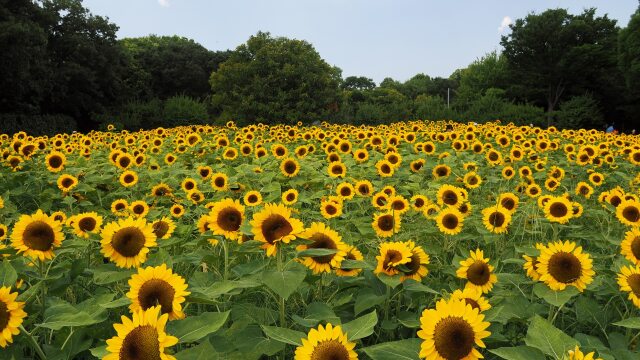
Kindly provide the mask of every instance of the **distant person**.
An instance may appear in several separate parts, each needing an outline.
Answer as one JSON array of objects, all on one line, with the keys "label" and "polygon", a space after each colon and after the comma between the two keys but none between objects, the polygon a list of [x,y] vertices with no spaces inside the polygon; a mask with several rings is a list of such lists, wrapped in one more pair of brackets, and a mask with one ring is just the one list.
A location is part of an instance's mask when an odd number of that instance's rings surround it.
[{"label": "distant person", "polygon": [[632,129],[631,135],[636,135],[636,129]]},{"label": "distant person", "polygon": [[609,125],[606,129],[606,133],[613,133],[614,129],[614,125],[613,124]]}]

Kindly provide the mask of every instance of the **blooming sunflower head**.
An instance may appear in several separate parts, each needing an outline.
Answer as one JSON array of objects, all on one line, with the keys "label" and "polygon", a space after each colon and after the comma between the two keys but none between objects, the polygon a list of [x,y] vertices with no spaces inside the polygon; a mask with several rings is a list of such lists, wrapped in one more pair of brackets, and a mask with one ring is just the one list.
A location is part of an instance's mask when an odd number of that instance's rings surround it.
[{"label": "blooming sunflower head", "polygon": [[4,287],[0,287],[0,348],[5,348],[9,344],[13,342],[13,335],[19,335],[19,328],[27,314],[23,309],[25,304],[21,302],[16,301],[18,294],[17,292],[11,293],[11,288],[2,286]]},{"label": "blooming sunflower head", "polygon": [[237,200],[227,198],[215,203],[210,212],[209,217],[211,220],[209,227],[215,235],[220,235],[231,240],[236,240],[240,235],[240,227],[244,219],[244,206]]},{"label": "blooming sunflower head", "polygon": [[477,249],[474,251],[470,251],[470,257],[460,262],[460,266],[456,272],[456,275],[460,278],[466,279],[467,281],[466,287],[480,291],[483,293],[488,293],[497,281],[497,276],[493,273],[494,267],[489,264],[489,258],[484,258],[483,250]]},{"label": "blooming sunflower head", "polygon": [[620,287],[620,290],[628,293],[628,297],[637,308],[640,308],[640,266],[624,266],[618,274],[618,283]]},{"label": "blooming sunflower head", "polygon": [[348,248],[346,244],[342,242],[341,236],[338,233],[322,223],[316,222],[299,235],[300,238],[311,241],[311,243],[297,246],[297,250],[300,251],[311,249],[324,249],[334,252],[330,254],[303,258],[302,263],[313,271],[314,274],[329,272],[333,269],[339,268],[340,264],[345,257]]},{"label": "blooming sunflower head", "polygon": [[566,241],[560,241],[551,243],[541,250],[541,254],[538,258],[537,272],[540,273],[540,280],[547,284],[551,289],[556,291],[563,290],[568,286],[573,286],[582,292],[593,280],[595,273],[593,270],[592,260],[589,254],[582,252],[582,248],[574,242]]},{"label": "blooming sunflower head", "polygon": [[376,274],[384,273],[391,276],[401,273],[400,272],[399,266],[411,262],[413,254],[408,244],[403,242],[386,242],[379,245],[379,255],[376,256],[377,264],[375,271]]},{"label": "blooming sunflower head", "polygon": [[181,319],[185,316],[182,310],[182,304],[185,300],[185,297],[191,293],[186,291],[187,285],[184,279],[167,268],[165,264],[162,265],[155,267],[150,266],[145,268],[139,267],[137,273],[133,274],[129,282],[130,289],[126,296],[131,300],[130,309],[132,313],[142,310],[146,310],[159,305],[161,309],[161,314],[168,314],[170,320]]},{"label": "blooming sunflower head", "polygon": [[314,360],[318,359],[346,360],[354,360],[358,359],[357,353],[353,350],[356,344],[348,341],[347,334],[343,332],[340,326],[333,326],[330,322],[325,327],[321,325],[310,330],[306,338],[302,339],[302,345],[297,347],[295,354],[295,360]]},{"label": "blooming sunflower head", "polygon": [[38,210],[34,215],[22,215],[14,226],[13,231],[11,235],[12,245],[18,252],[32,258],[41,260],[52,259],[54,255],[53,250],[55,247],[59,247],[64,239],[64,235],[61,229],[61,224],[40,210]]},{"label": "blooming sunflower head", "polygon": [[170,238],[174,231],[176,227],[175,223],[170,218],[166,217],[161,217],[163,218],[157,220],[152,223],[153,232],[156,236],[157,239],[166,239]]},{"label": "blooming sunflower head", "polygon": [[453,207],[447,207],[440,210],[440,211],[435,218],[436,223],[440,231],[445,234],[450,235],[454,235],[460,233],[462,230],[464,219],[464,217],[461,212],[457,209]]},{"label": "blooming sunflower head", "polygon": [[135,219],[130,217],[119,221],[109,223],[102,229],[101,236],[101,252],[119,267],[124,268],[138,267],[145,261],[149,251],[149,247],[156,246],[156,235],[154,234],[152,224],[148,223],[142,218]]},{"label": "blooming sunflower head", "polygon": [[288,243],[295,238],[304,230],[304,226],[300,220],[291,217],[291,210],[285,206],[280,204],[266,204],[262,210],[254,214],[250,223],[252,227],[252,231],[255,240],[260,241],[264,243],[262,247],[266,250],[268,256],[274,256],[279,242]]},{"label": "blooming sunflower head", "polygon": [[401,224],[401,220],[400,215],[396,212],[391,211],[387,211],[382,213],[374,214],[374,218],[372,224],[374,230],[379,237],[386,238],[392,236],[400,231]]},{"label": "blooming sunflower head", "polygon": [[463,300],[466,304],[471,306],[473,309],[477,309],[481,312],[485,311],[491,308],[488,300],[484,297],[482,292],[476,288],[467,287],[462,290],[459,289],[455,290],[451,296],[451,300]]}]

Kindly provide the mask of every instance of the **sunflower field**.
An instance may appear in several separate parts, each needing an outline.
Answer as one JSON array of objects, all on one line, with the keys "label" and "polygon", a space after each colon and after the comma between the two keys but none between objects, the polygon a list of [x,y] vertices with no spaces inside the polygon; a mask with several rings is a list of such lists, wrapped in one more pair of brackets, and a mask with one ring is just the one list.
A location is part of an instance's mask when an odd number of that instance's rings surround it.
[{"label": "sunflower field", "polygon": [[312,360],[395,359],[466,360],[482,358],[516,360],[573,359],[640,360],[640,137],[587,130],[563,130],[485,123],[414,121],[375,126],[322,124],[304,125],[192,126],[131,132],[114,130],[35,137],[22,132],[0,138],[0,359],[285,359]]}]

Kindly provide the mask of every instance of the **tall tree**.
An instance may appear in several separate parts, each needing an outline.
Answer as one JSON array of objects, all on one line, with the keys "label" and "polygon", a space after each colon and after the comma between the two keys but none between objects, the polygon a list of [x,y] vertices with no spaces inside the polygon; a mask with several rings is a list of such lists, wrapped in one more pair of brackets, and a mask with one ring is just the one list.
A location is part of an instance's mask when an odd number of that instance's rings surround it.
[{"label": "tall tree", "polygon": [[309,121],[322,119],[329,113],[337,110],[339,83],[341,76],[341,70],[331,66],[323,60],[311,44],[304,41],[272,36],[268,33],[259,32],[235,50],[227,61],[221,64],[218,70],[212,73],[210,80],[213,93],[212,100],[215,106],[219,106],[223,112],[222,116],[244,122],[262,121],[294,123],[298,121]]},{"label": "tall tree", "polygon": [[505,57],[494,51],[476,60],[466,68],[460,70],[457,76],[459,83],[456,94],[457,100],[457,104],[465,108],[473,102],[483,96],[488,89],[506,89],[509,82],[507,76],[507,65]]},{"label": "tall tree", "polygon": [[624,77],[625,89],[625,102],[623,109],[629,124],[637,123],[640,119],[640,7],[632,16],[627,27],[620,31],[618,48],[619,58],[619,65]]},{"label": "tall tree", "polygon": [[616,46],[618,29],[615,20],[610,19],[605,15],[601,17],[595,16],[595,9],[588,9],[578,15],[571,15],[564,9],[552,9],[539,14],[529,14],[523,19],[518,19],[511,27],[511,34],[502,37],[503,53],[507,61],[511,85],[508,90],[520,100],[527,100],[545,106],[548,113],[552,114],[562,100],[571,96],[590,92],[603,103],[611,103],[619,75],[616,63]]},{"label": "tall tree", "polygon": [[370,90],[376,87],[376,83],[370,78],[362,76],[350,76],[345,78],[341,84],[340,83],[340,88],[344,90]]}]

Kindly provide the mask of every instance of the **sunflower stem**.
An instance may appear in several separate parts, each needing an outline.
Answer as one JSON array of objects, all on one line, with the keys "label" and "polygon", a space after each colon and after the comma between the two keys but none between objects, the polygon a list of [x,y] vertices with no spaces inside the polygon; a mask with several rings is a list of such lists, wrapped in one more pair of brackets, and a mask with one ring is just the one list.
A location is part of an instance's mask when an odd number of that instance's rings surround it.
[{"label": "sunflower stem", "polygon": [[46,286],[44,265],[44,261],[40,260],[38,264],[39,266],[39,270],[42,283],[41,292],[41,312],[42,320],[44,323],[46,304]]},{"label": "sunflower stem", "polygon": [[[279,297],[279,306],[280,326],[282,327],[286,327],[285,308],[285,301],[284,297],[280,296]],[[281,246],[278,246],[277,251],[277,267],[279,272],[283,272],[283,267],[282,250]]]},{"label": "sunflower stem", "polygon": [[226,238],[225,238],[221,240],[224,254],[224,273],[223,277],[224,281],[228,281],[228,273],[229,261],[227,243]]},{"label": "sunflower stem", "polygon": [[31,333],[30,333],[21,325],[19,325],[19,329],[25,334],[26,334],[34,350],[42,360],[46,360],[46,356],[40,346]]}]

